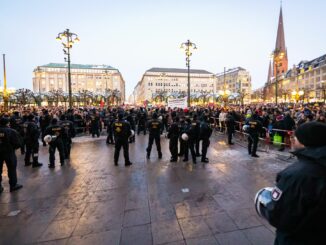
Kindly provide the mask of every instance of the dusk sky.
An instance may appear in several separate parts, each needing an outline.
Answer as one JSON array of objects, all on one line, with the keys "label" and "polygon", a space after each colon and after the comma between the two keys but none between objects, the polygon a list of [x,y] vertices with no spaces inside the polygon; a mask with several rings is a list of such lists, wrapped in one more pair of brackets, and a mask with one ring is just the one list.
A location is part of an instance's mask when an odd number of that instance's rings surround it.
[{"label": "dusk sky", "polygon": [[[250,71],[254,88],[262,86],[266,81],[270,55],[275,45],[277,26],[280,7],[280,0],[229,0],[225,1],[215,0],[164,0],[159,1],[141,0],[136,1],[80,0],[0,0],[0,53],[6,53],[7,77],[8,87],[22,88],[20,87],[32,88],[32,71],[37,66],[52,62],[63,63],[64,57],[61,44],[55,40],[56,35],[68,28],[73,32],[77,33],[81,41],[72,48],[71,63],[84,64],[107,64],[119,69],[126,82],[126,97],[130,94],[136,84],[141,78],[145,71],[153,67],[185,68],[185,56],[179,45],[189,39],[197,44],[198,49],[191,58],[191,68],[204,69],[214,73],[222,72],[224,67],[229,68],[240,66]],[[283,7],[286,45],[288,50],[289,67],[303,60],[313,59],[326,53],[326,33],[325,29],[326,17],[326,0],[284,0]],[[2,59],[1,61],[1,85],[3,85]]]}]

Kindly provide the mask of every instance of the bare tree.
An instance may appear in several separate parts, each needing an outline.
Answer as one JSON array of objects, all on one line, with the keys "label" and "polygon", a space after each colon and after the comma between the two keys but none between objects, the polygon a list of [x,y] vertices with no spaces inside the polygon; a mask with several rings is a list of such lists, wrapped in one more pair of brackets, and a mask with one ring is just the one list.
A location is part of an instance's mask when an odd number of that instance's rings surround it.
[{"label": "bare tree", "polygon": [[19,104],[24,105],[29,104],[32,98],[33,93],[32,91],[28,89],[22,88],[23,89],[19,89],[15,91],[14,96],[16,98],[16,102]]}]

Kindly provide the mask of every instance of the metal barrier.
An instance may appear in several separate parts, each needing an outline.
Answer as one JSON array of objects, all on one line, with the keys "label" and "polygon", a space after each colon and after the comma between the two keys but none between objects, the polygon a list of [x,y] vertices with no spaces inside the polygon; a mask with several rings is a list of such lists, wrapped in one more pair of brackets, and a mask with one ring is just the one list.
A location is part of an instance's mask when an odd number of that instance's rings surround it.
[{"label": "metal barrier", "polygon": [[[291,130],[273,129],[270,130],[264,127],[263,128],[264,131],[260,134],[258,146],[261,150],[262,149],[267,152],[269,151],[271,146],[279,147],[280,150],[286,147],[292,150],[294,143],[294,131]],[[235,139],[241,142],[247,142],[248,135],[249,134],[243,131],[243,126],[245,122],[236,121],[235,131],[234,136]],[[215,135],[220,134],[226,134],[227,128],[224,122],[219,123],[219,118],[211,117],[211,121],[210,123],[215,132]],[[278,142],[274,141],[274,136],[276,133],[280,133],[282,138],[282,142]]]}]

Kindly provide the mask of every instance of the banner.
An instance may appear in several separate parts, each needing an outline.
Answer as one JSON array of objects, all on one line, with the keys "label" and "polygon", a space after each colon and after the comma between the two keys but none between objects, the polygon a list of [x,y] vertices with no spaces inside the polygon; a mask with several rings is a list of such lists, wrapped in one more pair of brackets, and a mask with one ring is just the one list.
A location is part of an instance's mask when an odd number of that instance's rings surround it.
[{"label": "banner", "polygon": [[182,98],[175,99],[169,98],[168,101],[168,107],[173,108],[180,108],[184,109],[187,108],[187,97]]}]

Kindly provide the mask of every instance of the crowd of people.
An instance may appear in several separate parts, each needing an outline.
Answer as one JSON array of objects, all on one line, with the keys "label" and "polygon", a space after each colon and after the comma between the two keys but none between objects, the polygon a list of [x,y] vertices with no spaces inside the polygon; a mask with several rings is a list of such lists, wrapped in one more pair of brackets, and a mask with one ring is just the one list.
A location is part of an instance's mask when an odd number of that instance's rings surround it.
[{"label": "crowd of people", "polygon": [[17,164],[16,151],[20,148],[21,154],[25,154],[25,165],[40,168],[43,164],[38,161],[39,146],[42,141],[44,147],[49,143],[49,168],[55,168],[55,151],[58,150],[61,165],[65,165],[65,159],[69,159],[73,137],[77,134],[83,134],[87,133],[93,137],[99,137],[105,128],[107,135],[106,144],[115,144],[114,165],[118,165],[121,147],[124,153],[125,166],[133,165],[129,158],[129,144],[136,142],[136,135],[143,134],[148,134],[148,144],[146,150],[147,159],[151,158],[152,147],[155,141],[158,159],[162,159],[161,140],[163,134],[169,141],[169,148],[171,155],[170,162],[176,162],[182,157],[185,162],[189,162],[189,151],[194,165],[197,163],[197,157],[201,157],[201,162],[208,163],[207,152],[213,130],[227,133],[227,141],[229,145],[233,145],[233,135],[236,130],[248,135],[248,153],[253,157],[259,157],[256,152],[259,137],[270,139],[273,143],[277,138],[280,145],[279,151],[284,149],[288,135],[295,135],[295,142],[293,154],[298,158],[298,162],[288,167],[278,174],[276,178],[276,186],[264,188],[257,193],[255,203],[257,213],[277,228],[275,244],[322,244],[323,236],[323,224],[326,214],[324,207],[326,203],[326,170],[325,166],[326,152],[326,132],[325,105],[314,104],[312,105],[257,105],[235,106],[208,108],[194,107],[188,109],[154,108],[135,107],[131,108],[116,107],[112,108],[76,108],[65,110],[61,107],[51,108],[33,108],[15,109],[8,113],[1,114],[0,119],[0,195],[4,190],[1,184],[3,163],[7,164],[10,192],[21,189],[22,185],[18,184],[16,169]]},{"label": "crowd of people", "polygon": [[20,148],[20,152],[25,155],[25,166],[41,167],[42,163],[38,162],[39,140],[41,140],[44,146],[49,145],[49,168],[55,168],[55,151],[59,151],[60,165],[65,165],[65,159],[69,159],[73,137],[79,134],[88,134],[94,137],[99,137],[105,129],[107,136],[106,143],[115,145],[114,165],[118,165],[119,153],[122,147],[124,154],[126,167],[132,164],[129,158],[129,144],[136,142],[136,135],[149,133],[148,144],[146,151],[146,158],[151,158],[152,144],[156,144],[159,160],[162,156],[160,140],[163,133],[169,141],[169,148],[171,155],[171,162],[177,162],[179,157],[183,157],[183,161],[188,162],[190,153],[193,164],[197,164],[197,158],[201,157],[201,162],[209,162],[207,155],[207,150],[210,144],[210,138],[214,129],[223,132],[227,132],[227,141],[229,145],[233,144],[232,140],[235,130],[243,131],[241,125],[248,125],[244,133],[248,134],[248,153],[253,157],[259,157],[256,152],[259,137],[268,137],[273,141],[278,136],[280,146],[279,150],[284,150],[287,138],[297,127],[307,122],[314,121],[325,123],[325,106],[316,104],[312,105],[282,105],[251,105],[241,106],[237,105],[221,106],[211,108],[193,107],[187,109],[159,107],[154,108],[134,107],[121,107],[97,108],[91,107],[66,109],[62,107],[30,107],[14,108],[10,111],[1,114],[0,139],[1,172],[3,163],[7,164],[11,190],[19,189],[17,185],[16,168],[17,162],[14,149]]}]

